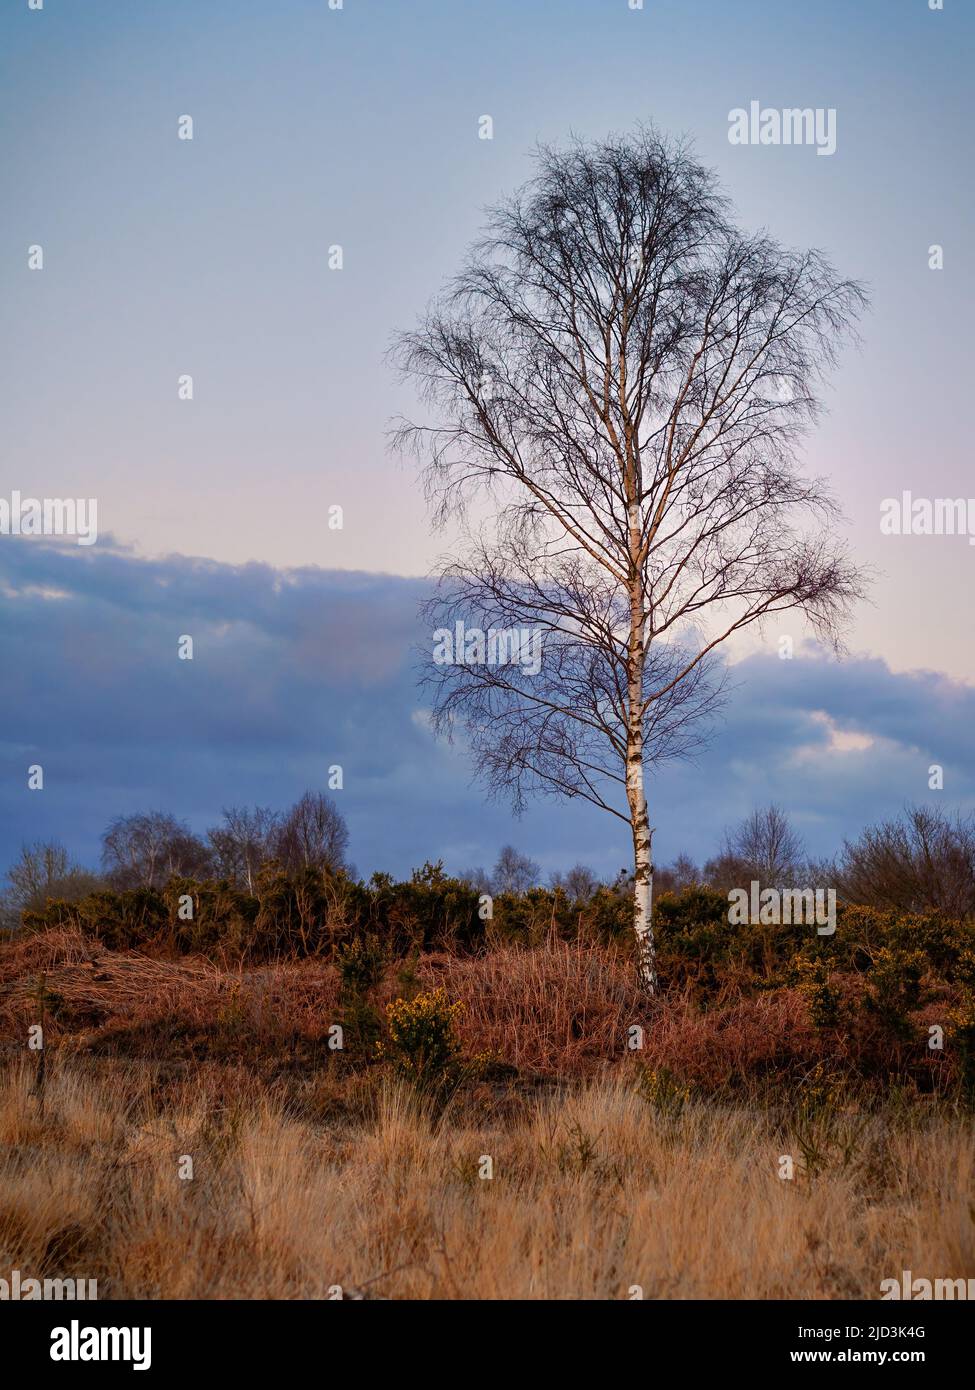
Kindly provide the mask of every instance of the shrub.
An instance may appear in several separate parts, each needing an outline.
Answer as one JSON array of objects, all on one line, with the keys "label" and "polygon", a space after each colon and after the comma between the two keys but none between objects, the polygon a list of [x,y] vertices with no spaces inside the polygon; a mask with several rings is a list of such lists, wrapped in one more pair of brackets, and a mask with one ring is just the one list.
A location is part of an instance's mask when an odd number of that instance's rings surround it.
[{"label": "shrub", "polygon": [[381,932],[391,951],[398,955],[406,955],[413,951],[452,950],[469,950],[483,944],[484,924],[478,916],[478,893],[467,884],[444,874],[441,862],[415,870],[409,883],[395,883],[389,874],[375,874],[371,880],[368,907],[371,929]]},{"label": "shrub", "polygon": [[386,964],[386,956],[378,940],[374,936],[355,937],[352,941],[342,944],[336,952],[335,958],[340,978],[340,1000],[343,1008],[342,1025],[355,1036],[365,1053],[374,1048],[379,1038],[381,1027],[379,1016],[368,995],[382,980]]},{"label": "shrub", "polygon": [[970,1107],[975,1107],[975,993],[967,989],[962,999],[949,1015],[952,1040],[958,1051],[958,1072],[959,1086],[963,1102]]},{"label": "shrub", "polygon": [[865,1001],[866,1007],[878,1017],[884,1027],[897,1041],[908,1041],[915,1029],[908,1015],[921,1006],[921,983],[925,968],[925,958],[921,951],[882,948],[875,955],[868,982],[868,991]]},{"label": "shrub", "polygon": [[336,962],[339,972],[343,994],[348,997],[360,997],[376,986],[382,978],[386,962],[386,956],[375,936],[358,937],[340,946],[336,953]]},{"label": "shrub", "polygon": [[939,809],[914,806],[900,818],[864,830],[855,842],[846,842],[840,865],[840,879],[845,896],[856,902],[906,912],[935,911],[957,919],[975,912],[975,817],[950,817]]},{"label": "shrub", "polygon": [[726,895],[705,886],[692,885],[680,893],[662,893],[655,904],[654,916],[664,938],[675,936],[682,932],[692,932],[704,925],[728,925],[728,899]]},{"label": "shrub", "polygon": [[54,926],[76,925],[88,936],[94,938],[109,949],[124,950],[157,939],[166,933],[169,923],[166,905],[160,893],[151,887],[120,891],[102,890],[71,903],[61,901],[49,902],[43,909],[23,912],[24,928],[33,932]]},{"label": "shrub", "polygon": [[646,1068],[641,1072],[639,1084],[639,1093],[658,1114],[670,1118],[674,1118],[681,1114],[691,1095],[690,1087],[685,1083],[678,1080],[667,1067]]},{"label": "shrub", "polygon": [[817,1029],[833,1029],[840,1023],[840,994],[831,984],[828,964],[822,956],[815,957],[803,956],[796,961],[796,972],[799,989],[809,1006],[811,1020]]},{"label": "shrub", "polygon": [[463,1005],[449,1002],[443,987],[418,994],[411,1002],[400,997],[387,1006],[389,1041],[381,1054],[389,1056],[400,1074],[422,1088],[436,1086],[449,1079],[456,1069],[460,1048],[454,1033],[454,1021]]}]

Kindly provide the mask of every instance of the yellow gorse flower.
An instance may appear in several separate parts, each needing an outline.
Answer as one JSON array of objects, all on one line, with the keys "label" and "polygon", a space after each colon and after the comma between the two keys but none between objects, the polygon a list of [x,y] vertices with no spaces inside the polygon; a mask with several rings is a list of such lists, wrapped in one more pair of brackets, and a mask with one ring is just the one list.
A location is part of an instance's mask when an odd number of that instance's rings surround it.
[{"label": "yellow gorse flower", "polygon": [[464,1007],[460,1002],[450,1003],[444,988],[440,987],[434,990],[420,993],[412,1000],[398,998],[386,1006],[391,1046],[387,1049],[403,1072],[417,1079],[430,1079],[446,1071],[453,1064],[460,1047],[453,1033],[454,1020]]}]

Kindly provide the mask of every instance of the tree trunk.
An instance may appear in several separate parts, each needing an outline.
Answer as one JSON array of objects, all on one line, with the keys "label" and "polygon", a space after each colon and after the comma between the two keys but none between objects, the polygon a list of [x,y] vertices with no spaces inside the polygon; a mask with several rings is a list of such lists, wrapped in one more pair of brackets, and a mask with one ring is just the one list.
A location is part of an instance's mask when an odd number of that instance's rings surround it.
[{"label": "tree trunk", "polygon": [[640,566],[640,516],[638,507],[632,501],[629,508],[632,573],[630,577],[630,630],[628,648],[628,698],[626,786],[634,851],[634,892],[633,915],[636,949],[638,982],[647,995],[655,995],[657,986],[655,950],[652,916],[653,867],[652,862],[652,838],[644,785],[644,751],[643,712],[646,612]]},{"label": "tree trunk", "polygon": [[628,735],[627,776],[627,790],[634,850],[633,924],[636,941],[637,972],[640,985],[650,995],[655,994],[657,986],[655,948],[652,913],[653,884],[652,837],[643,782],[642,728],[635,732],[631,729]]}]

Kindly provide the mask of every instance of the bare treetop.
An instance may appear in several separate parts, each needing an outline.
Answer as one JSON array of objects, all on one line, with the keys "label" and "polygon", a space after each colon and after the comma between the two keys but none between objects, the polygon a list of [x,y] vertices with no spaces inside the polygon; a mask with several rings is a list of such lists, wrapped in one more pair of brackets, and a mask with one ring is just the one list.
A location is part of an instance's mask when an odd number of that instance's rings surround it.
[{"label": "bare treetop", "polygon": [[797,548],[791,513],[803,508],[829,527],[836,510],[821,486],[798,475],[792,446],[817,409],[817,385],[864,298],[859,285],[838,278],[819,252],[786,252],[766,236],[745,237],[732,226],[711,178],[685,151],[644,130],[636,139],[539,152],[539,174],[521,193],[492,210],[490,231],[448,293],[417,331],[400,339],[398,358],[445,417],[438,426],[401,425],[398,442],[418,448],[428,463],[427,484],[441,520],[479,484],[490,484],[508,530],[528,531],[532,546],[554,555],[571,539],[581,553],[624,584],[630,567],[634,503],[639,507],[639,557],[651,603],[648,641],[716,600],[737,604],[739,624],[760,605],[768,612],[769,568],[781,600],[804,602],[810,617],[827,630],[852,577],[835,556],[829,564],[813,540]]}]

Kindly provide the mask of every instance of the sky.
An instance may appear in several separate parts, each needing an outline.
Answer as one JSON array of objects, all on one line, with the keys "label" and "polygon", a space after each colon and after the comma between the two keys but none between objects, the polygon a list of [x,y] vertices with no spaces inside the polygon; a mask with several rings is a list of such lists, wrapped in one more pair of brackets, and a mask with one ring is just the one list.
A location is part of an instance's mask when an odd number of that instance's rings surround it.
[{"label": "sky", "polygon": [[[642,121],[690,138],[733,200],[740,223],[792,246],[817,246],[872,295],[858,347],[845,352],[803,466],[831,480],[853,554],[876,573],[840,662],[806,645],[793,663],[777,660],[775,627],[733,653],[735,694],[700,764],[663,770],[650,801],[660,859],[709,853],[728,822],[772,798],[789,809],[815,853],[919,798],[966,810],[973,805],[971,547],[964,536],[882,535],[880,505],[889,496],[965,497],[974,492],[969,438],[972,181],[964,172],[971,145],[972,10],[957,0],[826,0],[815,6],[778,0],[559,0],[347,0],[336,10],[324,0],[59,0],[8,0],[0,13],[0,496],[97,497],[99,540],[92,548],[0,534],[0,866],[27,840],[57,837],[90,863],[111,815],[154,806],[175,812],[201,831],[234,801],[285,805],[339,763],[356,867],[403,872],[431,857],[457,868],[488,862],[511,839],[552,870],[581,858],[610,873],[627,860],[621,825],[579,807],[540,802],[518,823],[474,784],[464,749],[433,742],[411,657],[427,573],[452,536],[432,531],[413,467],[388,452],[389,420],[416,404],[384,360],[393,333],[412,324],[460,262],[489,204],[527,179],[535,143],[628,130]],[[729,144],[729,111],[752,103],[835,109],[837,150]],[[176,662],[176,639],[194,632],[195,661]],[[45,765],[44,791],[27,791],[26,765]],[[930,763],[945,766],[945,790],[928,792]],[[28,268],[30,246],[43,247],[43,270]],[[943,270],[929,269],[931,246],[943,246]],[[477,138],[481,116],[492,116],[493,139]],[[343,507],[343,530],[327,525],[333,505]],[[182,376],[193,376],[193,400],[179,398]],[[189,114],[193,140],[176,135]]]}]

